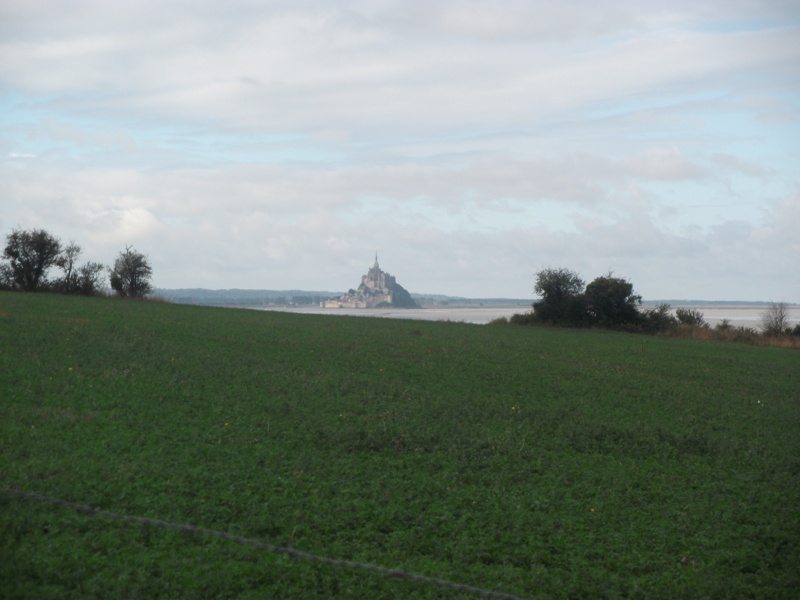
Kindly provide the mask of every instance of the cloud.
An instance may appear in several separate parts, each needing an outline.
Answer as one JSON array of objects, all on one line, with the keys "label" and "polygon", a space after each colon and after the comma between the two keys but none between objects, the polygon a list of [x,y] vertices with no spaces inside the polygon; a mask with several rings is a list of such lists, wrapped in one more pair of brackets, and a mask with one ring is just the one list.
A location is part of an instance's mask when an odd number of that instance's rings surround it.
[{"label": "cloud", "polygon": [[663,148],[657,147],[648,149],[643,155],[625,162],[626,170],[633,176],[637,176],[645,179],[664,180],[701,179],[709,176],[707,169],[690,161],[676,148]]},{"label": "cloud", "polygon": [[48,0],[9,1],[0,6],[1,103],[4,138],[0,143],[0,228],[43,226],[80,243],[105,262],[128,243],[153,256],[158,284],[167,287],[283,287],[340,289],[353,285],[377,248],[383,265],[411,290],[471,295],[528,296],[533,272],[542,265],[573,267],[589,279],[610,270],[630,277],[646,296],[770,297],[800,300],[800,292],[784,273],[799,262],[789,223],[797,222],[799,106],[800,9],[787,2],[635,2],[602,0],[590,9],[570,2],[505,0],[501,3],[367,0],[338,4],[316,0],[260,2],[75,2],[67,12]]},{"label": "cloud", "polygon": [[[404,130],[425,131],[527,122],[582,103],[635,95],[651,90],[679,90],[703,78],[707,87],[719,87],[744,70],[786,72],[800,57],[796,27],[755,31],[718,32],[647,27],[640,21],[681,21],[662,9],[645,19],[628,4],[610,3],[606,18],[570,5],[507,3],[508,11],[484,4],[431,3],[431,8],[413,7],[408,18],[398,18],[406,5],[382,2],[383,10],[357,3],[346,10],[323,3],[273,4],[237,19],[209,3],[151,5],[145,2],[110,8],[93,3],[78,3],[74,14],[63,23],[41,10],[18,16],[22,30],[32,30],[39,35],[12,35],[1,47],[8,63],[16,66],[2,76],[6,86],[57,97],[59,105],[80,113],[155,115],[180,122],[192,119],[263,130],[323,130],[332,122],[365,136],[377,124]],[[553,44],[554,36],[567,42]]]},{"label": "cloud", "polygon": [[763,167],[752,162],[733,155],[722,153],[716,153],[710,158],[714,164],[739,174],[764,180],[775,174],[775,170],[769,167]]}]

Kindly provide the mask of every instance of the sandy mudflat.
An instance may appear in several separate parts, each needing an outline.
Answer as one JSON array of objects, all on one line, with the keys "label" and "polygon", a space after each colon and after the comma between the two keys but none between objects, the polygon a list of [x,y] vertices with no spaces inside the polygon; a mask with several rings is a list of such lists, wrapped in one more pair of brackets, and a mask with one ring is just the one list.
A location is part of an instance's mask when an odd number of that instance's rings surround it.
[{"label": "sandy mudflat", "polygon": [[[413,319],[435,321],[451,321],[484,324],[501,317],[509,317],[516,313],[529,312],[530,307],[451,307],[435,307],[415,309],[395,309],[387,308],[365,309],[324,309],[319,307],[283,306],[266,306],[257,309],[308,314],[318,314],[336,316],[353,316],[379,318]],[[683,307],[699,310],[708,324],[713,326],[725,319],[729,320],[733,326],[741,326],[758,328],[762,313],[766,310],[765,306],[696,305]],[[790,324],[800,323],[800,307],[793,306],[788,308]]]},{"label": "sandy mudflat", "polygon": [[500,317],[509,317],[513,314],[530,310],[524,307],[443,307],[412,309],[394,309],[386,308],[364,309],[326,309],[318,307],[293,307],[270,306],[266,307],[259,307],[260,310],[269,310],[307,314],[317,314],[339,316],[353,316],[379,318],[389,318],[443,321],[453,321],[484,324]]}]

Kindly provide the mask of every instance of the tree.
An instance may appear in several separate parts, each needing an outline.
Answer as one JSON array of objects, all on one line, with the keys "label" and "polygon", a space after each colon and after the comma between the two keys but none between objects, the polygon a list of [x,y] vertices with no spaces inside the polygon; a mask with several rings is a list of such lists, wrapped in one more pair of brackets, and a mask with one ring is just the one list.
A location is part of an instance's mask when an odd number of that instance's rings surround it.
[{"label": "tree", "polygon": [[64,275],[56,284],[58,290],[70,294],[93,295],[99,292],[102,287],[104,265],[90,261],[77,268],[77,260],[83,249],[72,240],[69,245],[63,250],[57,261],[58,266],[64,271]]},{"label": "tree", "polygon": [[533,309],[537,320],[554,324],[569,325],[581,325],[585,319],[585,308],[582,296],[584,281],[573,271],[563,268],[547,268],[537,272],[534,288],[534,292],[541,297],[540,301],[533,304]]},{"label": "tree", "polygon": [[87,262],[78,269],[75,284],[74,293],[89,296],[97,294],[103,287],[103,279],[104,264],[93,262]]},{"label": "tree", "polygon": [[637,323],[642,319],[637,307],[641,303],[641,296],[634,293],[633,285],[625,279],[613,276],[610,272],[608,275],[597,278],[587,286],[584,295],[588,312],[592,322],[604,326],[616,326]]},{"label": "tree", "polygon": [[783,302],[777,303],[773,302],[765,312],[761,316],[761,324],[763,332],[767,335],[783,335],[789,328],[789,316],[787,304]]},{"label": "tree", "polygon": [[64,272],[64,276],[58,283],[58,288],[67,293],[72,293],[77,286],[77,277],[78,275],[76,267],[77,260],[82,252],[82,248],[73,241],[70,241],[69,245],[64,248],[59,256],[56,260],[56,265],[60,267]]},{"label": "tree", "polygon": [[115,262],[113,269],[109,269],[109,277],[111,286],[120,296],[138,298],[143,297],[152,291],[150,281],[152,274],[152,270],[145,255],[135,251],[132,247],[126,246],[125,251],[120,253]]},{"label": "tree", "polygon": [[392,299],[391,306],[393,307],[406,308],[419,308],[419,306],[406,289],[395,281],[389,281],[387,287],[392,291]]},{"label": "tree", "polygon": [[29,291],[35,291],[45,286],[47,282],[47,272],[49,268],[58,264],[58,260],[61,253],[61,244],[59,240],[43,229],[23,230],[12,230],[6,239],[7,243],[3,255],[9,262],[7,267],[3,269],[3,280],[10,280],[11,288]]},{"label": "tree", "polygon": [[8,263],[2,262],[4,263],[0,263],[0,289],[5,290],[10,290],[14,288],[14,284],[13,271]]}]

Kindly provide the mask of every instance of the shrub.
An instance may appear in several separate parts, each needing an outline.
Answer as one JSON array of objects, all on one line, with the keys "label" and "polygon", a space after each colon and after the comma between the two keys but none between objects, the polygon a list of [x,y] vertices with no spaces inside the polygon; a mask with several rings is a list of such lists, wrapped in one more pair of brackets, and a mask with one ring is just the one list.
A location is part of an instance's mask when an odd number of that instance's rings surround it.
[{"label": "shrub", "polygon": [[681,324],[691,326],[707,326],[706,322],[705,322],[703,313],[697,310],[684,308],[678,308],[676,311],[676,318]]},{"label": "shrub", "polygon": [[533,325],[537,324],[541,322],[533,312],[529,312],[527,313],[517,313],[511,316],[508,322],[513,325]]},{"label": "shrub", "polygon": [[648,332],[661,332],[672,328],[676,326],[678,322],[676,318],[671,313],[671,306],[665,302],[652,309],[646,310],[642,313],[642,329]]},{"label": "shrub", "polygon": [[716,325],[715,330],[720,331],[729,331],[733,329],[732,322],[728,319],[723,319]]}]

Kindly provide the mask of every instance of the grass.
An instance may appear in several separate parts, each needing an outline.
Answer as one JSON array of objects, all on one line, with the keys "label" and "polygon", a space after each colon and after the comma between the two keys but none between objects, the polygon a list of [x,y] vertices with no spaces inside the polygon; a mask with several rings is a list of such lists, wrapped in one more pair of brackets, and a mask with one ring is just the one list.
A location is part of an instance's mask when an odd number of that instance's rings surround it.
[{"label": "grass", "polygon": [[[0,293],[0,479],[2,487],[28,490],[113,511],[205,527],[331,557],[373,563],[529,598],[795,598],[800,578],[800,356],[794,350],[603,332],[287,314],[92,298]],[[222,540],[81,515],[66,508],[0,495],[0,596],[7,598],[331,598],[457,598],[464,594],[436,586],[303,561]]]}]

